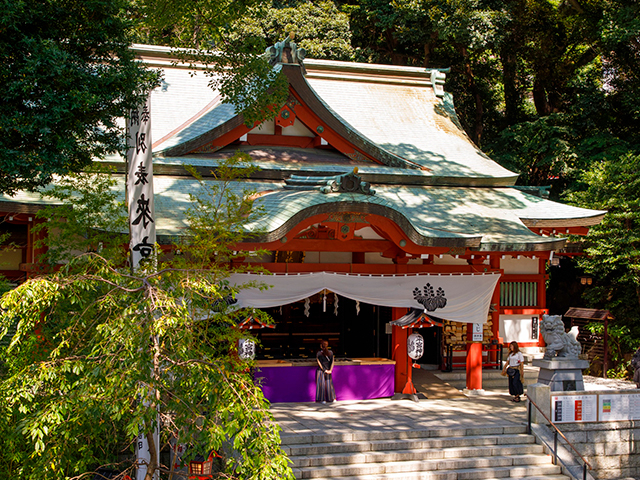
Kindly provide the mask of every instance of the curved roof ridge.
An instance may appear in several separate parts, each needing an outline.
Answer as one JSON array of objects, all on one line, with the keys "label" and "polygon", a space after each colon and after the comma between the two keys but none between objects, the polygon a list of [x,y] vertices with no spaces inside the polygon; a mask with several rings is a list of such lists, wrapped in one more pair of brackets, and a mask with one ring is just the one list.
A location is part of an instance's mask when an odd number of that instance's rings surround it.
[{"label": "curved roof ridge", "polygon": [[[368,150],[372,147],[378,150],[383,154],[383,158],[377,158],[386,165],[404,168],[411,168],[424,170],[422,166],[406,159],[387,150],[383,147],[377,144],[357,129],[355,128],[328,104],[318,93],[302,74],[302,70],[298,68],[300,79],[319,103],[336,119],[346,128],[349,133],[361,138],[364,142],[363,149]],[[303,100],[310,100],[299,89],[294,87],[297,93],[303,96]],[[291,82],[292,76],[287,75]],[[286,75],[288,69],[284,69]],[[314,109],[314,113],[319,114]]]},{"label": "curved roof ridge", "polygon": [[217,94],[212,101],[211,101],[203,108],[197,113],[177,127],[168,133],[158,140],[153,142],[152,148],[157,148],[163,143],[191,125],[198,120],[221,104],[222,98],[220,94]]}]

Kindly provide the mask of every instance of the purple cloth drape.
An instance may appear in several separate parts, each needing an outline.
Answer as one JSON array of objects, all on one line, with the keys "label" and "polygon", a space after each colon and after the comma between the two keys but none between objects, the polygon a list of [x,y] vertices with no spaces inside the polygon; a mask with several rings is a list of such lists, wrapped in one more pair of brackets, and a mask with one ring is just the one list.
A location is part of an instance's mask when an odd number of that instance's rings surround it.
[{"label": "purple cloth drape", "polygon": [[[333,371],[333,382],[336,394],[336,400],[357,400],[389,397],[394,394],[394,364],[385,364],[383,365],[335,365]],[[256,369],[255,377],[257,382],[261,385],[265,397],[272,403],[285,402],[314,402],[316,390],[316,366],[292,366],[288,367],[263,367]]]}]

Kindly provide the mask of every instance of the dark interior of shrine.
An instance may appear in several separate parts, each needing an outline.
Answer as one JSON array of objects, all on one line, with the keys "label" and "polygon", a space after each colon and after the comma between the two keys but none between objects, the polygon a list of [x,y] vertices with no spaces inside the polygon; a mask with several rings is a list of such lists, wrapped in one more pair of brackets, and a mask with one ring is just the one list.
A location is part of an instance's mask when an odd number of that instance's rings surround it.
[{"label": "dark interior of shrine", "polygon": [[257,352],[257,359],[297,359],[314,358],[319,349],[319,343],[326,339],[337,358],[351,357],[355,358],[366,357],[388,357],[390,346],[390,335],[385,334],[385,324],[391,321],[391,308],[381,307],[359,302],[359,312],[355,301],[339,295],[337,309],[334,300],[334,293],[329,292],[325,295],[321,293],[309,298],[308,315],[305,314],[305,301],[265,310],[273,317],[276,329],[264,329],[257,332],[260,343]]},{"label": "dark interior of shrine", "polygon": [[[392,308],[360,303],[339,295],[337,309],[334,302],[334,293],[328,292],[325,296],[322,292],[309,298],[308,317],[305,313],[305,300],[280,307],[265,309],[272,317],[276,325],[275,329],[262,329],[254,332],[260,342],[257,351],[256,359],[313,359],[318,351],[321,340],[327,340],[336,358],[364,358],[371,357],[392,358],[391,332],[388,324],[392,319]],[[425,339],[425,353],[418,363],[439,364],[440,358],[441,328],[435,327],[417,330]]]}]

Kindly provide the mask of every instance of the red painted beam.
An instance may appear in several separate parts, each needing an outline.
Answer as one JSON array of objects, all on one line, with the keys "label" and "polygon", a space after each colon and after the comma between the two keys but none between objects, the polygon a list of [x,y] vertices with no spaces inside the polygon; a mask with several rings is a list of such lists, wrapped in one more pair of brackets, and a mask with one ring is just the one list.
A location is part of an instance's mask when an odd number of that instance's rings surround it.
[{"label": "red painted beam", "polygon": [[252,146],[256,145],[275,146],[284,146],[302,148],[309,148],[313,147],[314,137],[293,136],[258,134],[247,134],[247,143]]}]

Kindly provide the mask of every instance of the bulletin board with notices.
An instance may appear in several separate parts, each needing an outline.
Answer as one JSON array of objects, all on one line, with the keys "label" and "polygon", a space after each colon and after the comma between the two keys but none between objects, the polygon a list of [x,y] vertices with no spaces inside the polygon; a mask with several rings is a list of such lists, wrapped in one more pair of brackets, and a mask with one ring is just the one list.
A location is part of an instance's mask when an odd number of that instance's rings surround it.
[{"label": "bulletin board with notices", "polygon": [[615,392],[607,393],[599,392],[590,394],[556,394],[551,396],[551,418],[554,423],[567,423],[616,421],[633,420],[640,420],[640,393],[621,393]]},{"label": "bulletin board with notices", "polygon": [[552,419],[554,423],[597,422],[597,395],[552,395],[551,399],[552,405]]},{"label": "bulletin board with notices", "polygon": [[640,420],[640,393],[628,394],[601,394],[598,395],[599,399],[599,416],[600,421]]}]

